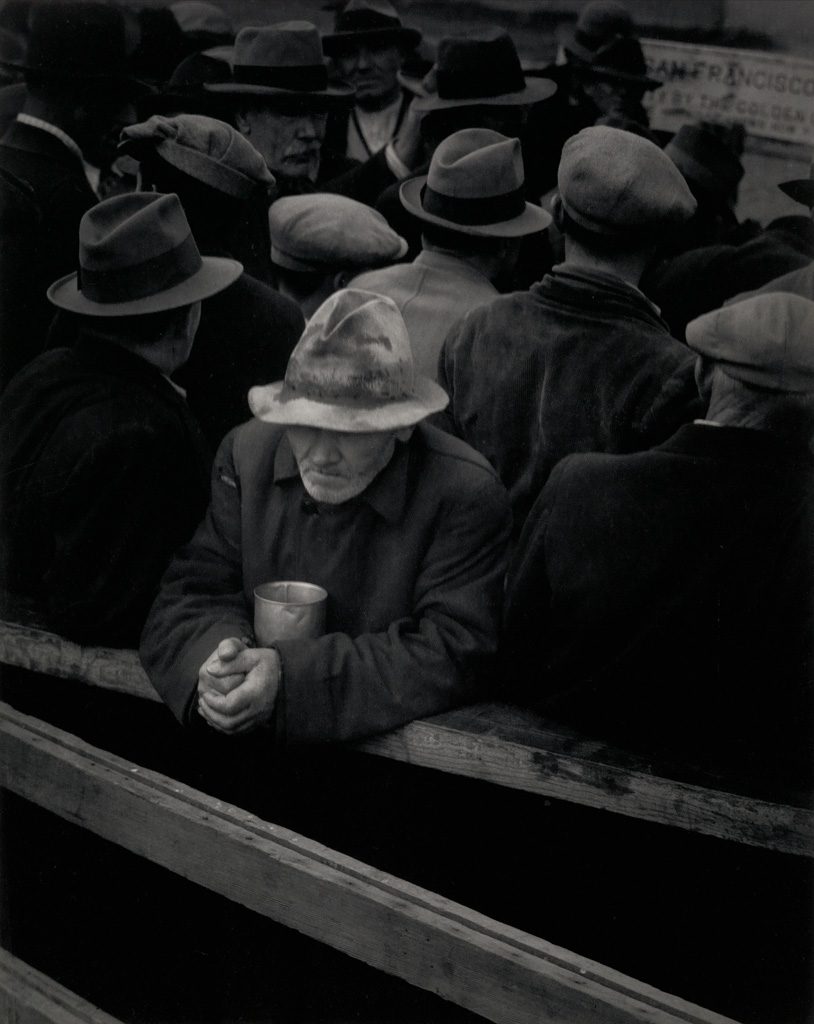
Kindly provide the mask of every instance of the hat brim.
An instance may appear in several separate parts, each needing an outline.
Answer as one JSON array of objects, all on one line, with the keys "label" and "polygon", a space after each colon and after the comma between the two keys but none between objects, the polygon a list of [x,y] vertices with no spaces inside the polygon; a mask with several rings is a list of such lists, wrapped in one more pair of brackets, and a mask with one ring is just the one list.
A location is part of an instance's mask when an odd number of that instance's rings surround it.
[{"label": "hat brim", "polygon": [[524,212],[509,220],[488,224],[464,224],[443,218],[425,211],[421,204],[421,191],[427,181],[427,174],[403,181],[399,191],[399,197],[403,207],[411,214],[423,221],[461,233],[474,236],[504,238],[520,237],[545,230],[552,223],[552,217],[545,211],[531,203],[526,202]]},{"label": "hat brim", "polygon": [[78,286],[78,274],[74,272],[55,281],[47,290],[47,297],[52,304],[63,310],[84,315],[104,317],[118,317],[154,313],[182,307],[207,298],[223,290],[233,283],[243,272],[243,265],[236,260],[220,257],[202,257],[202,267],[196,274],[177,285],[151,295],[123,302],[107,303],[93,301],[83,294]]},{"label": "hat brim", "polygon": [[638,86],[647,91],[654,91],[662,87],[664,82],[648,76],[624,71],[605,65],[598,64],[583,60],[571,53],[573,59],[569,60],[568,65],[574,72],[585,77],[616,81]]},{"label": "hat brim", "polygon": [[784,182],[778,185],[779,189],[796,202],[809,207],[814,207],[814,179],[801,179]]},{"label": "hat brim", "polygon": [[366,43],[384,45],[393,44],[411,49],[418,45],[422,38],[422,33],[415,29],[402,26],[364,29],[337,32],[323,36],[322,40],[323,54],[332,57],[339,55],[344,51],[358,43]]},{"label": "hat brim", "polygon": [[117,90],[126,96],[136,98],[156,94],[156,89],[148,83],[128,75],[111,74],[77,73],[58,68],[42,68],[4,61],[0,61],[0,66],[18,73],[36,75],[53,82],[79,82]]},{"label": "hat brim", "polygon": [[308,426],[351,433],[367,433],[406,428],[445,408],[449,401],[448,395],[436,382],[424,377],[416,377],[414,395],[408,398],[376,403],[370,402],[343,402],[314,399],[290,392],[283,381],[251,388],[248,397],[249,405],[253,415],[262,421],[284,426]]},{"label": "hat brim", "polygon": [[227,83],[206,83],[203,87],[205,92],[227,96],[250,95],[268,97],[275,97],[299,100],[316,104],[331,105],[351,101],[354,95],[354,91],[351,87],[339,86],[329,86],[325,89],[312,91],[304,90],[292,90],[279,87],[265,86],[234,82]]},{"label": "hat brim", "polygon": [[[427,113],[438,110],[472,106],[529,106],[550,98],[557,90],[557,84],[550,79],[542,78],[535,78],[528,81],[524,89],[519,91],[492,96],[457,98],[453,99],[443,98],[434,93],[427,93],[422,89],[414,94],[413,108],[417,113]],[[410,91],[415,91],[411,86],[404,84],[410,80],[405,77],[400,82]]]}]

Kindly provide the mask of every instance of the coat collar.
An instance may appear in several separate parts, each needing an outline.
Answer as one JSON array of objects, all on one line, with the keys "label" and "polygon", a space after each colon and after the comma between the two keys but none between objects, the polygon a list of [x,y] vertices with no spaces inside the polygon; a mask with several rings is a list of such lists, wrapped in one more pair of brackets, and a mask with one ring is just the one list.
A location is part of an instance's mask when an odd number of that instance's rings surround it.
[{"label": "coat collar", "polygon": [[[397,523],[402,517],[406,507],[409,464],[414,445],[415,433],[410,441],[405,444],[397,441],[395,451],[390,461],[361,495],[350,501],[362,501],[371,507],[381,518],[390,523]],[[274,484],[293,480],[304,491],[297,464],[286,433],[284,432],[277,446],[274,462]]]},{"label": "coat collar", "polygon": [[670,439],[659,446],[658,450],[705,458],[722,458],[748,461],[752,463],[769,461],[790,460],[803,463],[814,471],[814,456],[805,442],[793,442],[768,431],[749,428],[697,423],[683,424]]},{"label": "coat collar", "polygon": [[82,160],[55,135],[36,127],[15,120],[0,141],[3,146],[45,157],[66,166],[77,169],[84,179]]},{"label": "coat collar", "polygon": [[155,367],[135,354],[107,339],[96,334],[92,327],[81,327],[72,346],[78,358],[100,372],[132,381],[138,381],[166,396],[179,399],[178,388]]}]

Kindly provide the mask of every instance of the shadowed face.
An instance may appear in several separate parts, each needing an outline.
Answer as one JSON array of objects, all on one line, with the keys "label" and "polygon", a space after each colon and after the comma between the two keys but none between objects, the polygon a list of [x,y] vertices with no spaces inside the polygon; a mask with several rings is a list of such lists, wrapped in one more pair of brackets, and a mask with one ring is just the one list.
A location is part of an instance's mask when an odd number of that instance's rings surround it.
[{"label": "shadowed face", "polygon": [[396,75],[402,64],[402,53],[399,46],[393,44],[377,45],[361,42],[356,45],[349,47],[337,56],[336,63],[342,77],[354,87],[356,102],[364,108],[378,109],[395,99],[400,91]]},{"label": "shadowed face", "polygon": [[332,505],[342,503],[362,493],[389,462],[394,452],[396,432],[348,433],[318,428],[297,426],[288,428],[287,434],[306,491],[316,501]]},{"label": "shadowed face", "polygon": [[322,144],[325,137],[327,114],[323,111],[305,109],[284,111],[261,107],[253,107],[237,115],[237,128],[261,154],[272,174],[291,178],[304,177],[315,183],[319,170]]}]

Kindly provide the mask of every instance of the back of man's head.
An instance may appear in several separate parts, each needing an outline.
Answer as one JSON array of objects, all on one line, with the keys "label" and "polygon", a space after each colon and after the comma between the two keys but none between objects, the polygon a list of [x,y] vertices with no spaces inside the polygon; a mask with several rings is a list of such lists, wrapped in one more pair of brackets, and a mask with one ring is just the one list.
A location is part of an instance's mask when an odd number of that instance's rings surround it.
[{"label": "back of man's head", "polygon": [[690,218],[695,211],[696,203],[680,171],[658,146],[637,134],[608,126],[594,126],[583,130],[565,142],[558,172],[558,202],[556,206],[558,226],[566,236],[604,261],[612,262],[620,256],[649,252],[664,235]]}]

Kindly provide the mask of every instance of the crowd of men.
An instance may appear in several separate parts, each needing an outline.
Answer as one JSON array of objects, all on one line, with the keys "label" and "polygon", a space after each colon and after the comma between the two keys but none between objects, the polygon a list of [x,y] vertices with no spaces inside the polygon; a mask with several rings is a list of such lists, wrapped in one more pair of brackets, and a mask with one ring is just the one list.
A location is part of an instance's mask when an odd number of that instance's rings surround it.
[{"label": "crowd of men", "polygon": [[[734,211],[744,133],[736,128],[689,124],[665,145],[649,128],[641,97],[653,88],[629,12],[607,0],[583,8],[562,62],[531,78],[506,32],[441,39],[432,62],[388,0],[347,0],[326,37],[306,21],[233,28],[214,4],[172,4],[175,67],[148,60],[121,8],[86,0],[30,4],[19,47],[6,60],[8,124],[0,145],[3,364],[0,407],[4,590],[50,627],[80,642],[140,647],[150,677],[179,719],[232,733],[269,725],[280,742],[349,738],[385,729],[485,694],[513,698],[664,751],[730,767],[747,765],[755,732],[773,722],[772,757],[808,777],[812,595],[807,537],[814,361],[806,344],[812,324],[810,217],[738,224]],[[269,579],[316,582],[329,592],[326,636],[259,647],[252,642],[252,588]],[[801,205],[814,208],[811,180],[782,186]]]},{"label": "crowd of men", "polygon": [[[37,1],[0,6],[0,337],[0,555],[5,617],[19,615],[84,644],[138,648],[152,683],[187,730],[259,737],[274,748],[362,737],[483,697],[518,702],[599,738],[741,780],[760,770],[797,787],[810,783],[814,654],[814,454],[814,176],[780,185],[801,211],[764,226],[735,216],[744,141],[739,125],[688,124],[671,139],[651,130],[642,97],[654,89],[630,13],[613,0],[586,3],[556,65],[528,74],[506,31],[443,37],[433,51],[387,0],[346,0],[329,35],[303,20],[235,27],[223,7],[187,0],[138,13],[92,0]],[[304,580],[328,591],[325,635],[259,644],[253,634],[253,589],[268,580]]]}]

